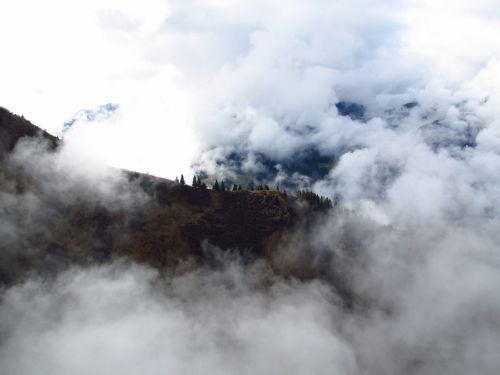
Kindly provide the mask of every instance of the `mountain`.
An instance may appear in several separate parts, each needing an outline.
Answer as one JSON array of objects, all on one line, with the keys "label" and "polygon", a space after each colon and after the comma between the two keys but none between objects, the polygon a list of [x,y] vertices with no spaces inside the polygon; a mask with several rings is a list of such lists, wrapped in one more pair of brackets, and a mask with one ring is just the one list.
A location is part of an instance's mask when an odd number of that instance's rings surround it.
[{"label": "mountain", "polygon": [[[239,181],[243,181],[244,185],[251,184],[254,180],[261,181],[272,181],[280,174],[281,186],[290,190],[296,190],[305,185],[312,186],[315,182],[325,179],[344,153],[350,151],[340,146],[335,150],[326,150],[316,144],[310,143],[306,140],[317,138],[319,129],[311,125],[303,126],[283,123],[287,134],[292,138],[299,137],[304,140],[299,148],[295,149],[293,153],[286,153],[286,155],[273,155],[269,151],[265,152],[247,144],[247,137],[242,137],[239,141],[233,142],[235,147],[225,148],[215,144],[202,151],[200,159],[194,163],[194,168],[199,175],[206,176],[206,159],[213,161],[218,167],[231,172],[227,174],[234,176]],[[355,102],[341,101],[334,105],[340,117],[347,117],[354,121],[366,122],[369,118],[365,106]],[[248,164],[256,166],[254,174],[248,179]],[[409,103],[403,107],[406,112],[417,105],[416,103]],[[400,112],[394,110],[393,117]]]},{"label": "mountain", "polygon": [[[273,264],[281,239],[290,235],[296,226],[305,225],[330,206],[312,193],[302,194],[297,197],[275,190],[215,191],[187,186],[166,179],[130,171],[108,169],[115,180],[104,187],[109,191],[106,199],[95,193],[92,180],[73,181],[68,173],[57,172],[57,152],[64,142],[37,127],[27,120],[0,108],[0,199],[3,203],[0,213],[3,223],[0,227],[3,239],[0,248],[5,260],[0,264],[0,283],[11,284],[34,271],[50,275],[72,264],[84,265],[97,262],[105,262],[118,258],[148,264],[162,271],[183,268],[192,268],[198,264],[210,262],[220,252],[227,253],[236,252],[249,261],[262,258]],[[54,158],[43,164],[35,157],[20,161],[15,156],[24,145],[20,140],[29,140],[44,144],[46,154]],[[300,267],[299,277],[307,277],[308,267]],[[27,164],[34,164],[31,170]]]},{"label": "mountain", "polygon": [[34,125],[29,121],[23,117],[17,116],[6,109],[0,106],[0,156],[5,153],[13,150],[19,140],[24,137],[40,137],[48,141],[52,149],[55,148],[59,142],[59,139]]}]

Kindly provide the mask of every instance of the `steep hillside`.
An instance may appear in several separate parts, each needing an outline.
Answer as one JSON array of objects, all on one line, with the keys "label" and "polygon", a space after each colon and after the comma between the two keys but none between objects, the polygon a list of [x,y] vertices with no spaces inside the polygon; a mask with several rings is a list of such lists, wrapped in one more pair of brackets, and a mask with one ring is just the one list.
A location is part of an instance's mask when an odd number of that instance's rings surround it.
[{"label": "steep hillside", "polygon": [[182,267],[191,267],[202,262],[209,262],[214,255],[214,248],[236,251],[246,259],[252,260],[261,257],[271,260],[279,239],[288,233],[310,209],[295,198],[278,191],[214,191],[207,189],[197,189],[168,180],[134,172],[110,170],[113,176],[119,175],[118,181],[106,186],[109,198],[104,198],[94,192],[91,179],[74,182],[66,174],[54,172],[50,163],[38,168],[37,160],[29,160],[35,166],[30,169],[21,162],[13,163],[10,156],[19,151],[14,147],[22,137],[44,139],[48,142],[47,153],[51,154],[61,141],[36,127],[28,121],[1,110],[0,133],[5,157],[0,166],[0,199],[3,203],[0,212],[3,223],[0,227],[4,239],[0,245],[0,250],[7,261],[0,263],[0,281],[10,283],[21,278],[32,270],[41,271],[49,274],[70,264],[86,264],[94,262],[103,262],[120,257],[148,264],[163,270]]},{"label": "steep hillside", "polygon": [[24,137],[42,137],[48,141],[52,148],[56,147],[59,141],[58,138],[39,128],[23,117],[17,116],[6,109],[0,106],[0,154],[7,152],[12,151],[19,140]]}]

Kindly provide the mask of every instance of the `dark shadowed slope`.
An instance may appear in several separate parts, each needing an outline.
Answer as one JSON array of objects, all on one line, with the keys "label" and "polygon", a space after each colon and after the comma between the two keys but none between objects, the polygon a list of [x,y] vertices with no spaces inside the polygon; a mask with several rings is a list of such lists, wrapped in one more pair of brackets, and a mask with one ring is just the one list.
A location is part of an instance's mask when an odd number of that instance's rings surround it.
[{"label": "dark shadowed slope", "polygon": [[[272,258],[277,242],[297,224],[306,206],[298,203],[296,199],[278,191],[250,191],[220,192],[183,186],[168,180],[134,172],[109,169],[109,177],[74,177],[71,170],[60,170],[56,148],[61,141],[36,127],[28,121],[1,109],[0,131],[3,148],[3,156],[0,166],[1,231],[3,240],[0,247],[4,259],[0,265],[0,281],[10,283],[22,277],[32,270],[52,273],[70,264],[86,264],[106,261],[120,257],[149,264],[160,269],[183,266],[188,267],[211,260],[213,247],[237,251],[249,260],[261,257]],[[32,148],[33,139],[48,139],[47,150],[24,159],[18,158],[19,148]]]},{"label": "dark shadowed slope", "polygon": [[40,136],[47,140],[52,147],[55,148],[58,142],[58,138],[37,127],[23,117],[20,117],[14,114],[2,107],[0,107],[0,153],[12,151],[19,140],[23,137],[33,137]]}]

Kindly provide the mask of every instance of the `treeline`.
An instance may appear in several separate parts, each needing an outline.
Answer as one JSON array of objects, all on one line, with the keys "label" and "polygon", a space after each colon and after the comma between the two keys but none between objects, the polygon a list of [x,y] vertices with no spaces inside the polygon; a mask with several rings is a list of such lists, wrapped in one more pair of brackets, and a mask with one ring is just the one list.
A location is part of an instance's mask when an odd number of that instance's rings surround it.
[{"label": "treeline", "polygon": [[303,190],[299,190],[297,193],[297,199],[301,202],[306,202],[311,206],[315,208],[326,209],[332,208],[333,204],[332,200],[326,197],[317,194],[311,191]]},{"label": "treeline", "polygon": [[[251,183],[244,189],[243,189],[241,184],[235,184],[229,185],[224,181],[219,182],[216,178],[214,183],[210,186],[210,190],[223,192],[226,191],[243,191],[241,190],[252,191],[277,191],[281,193],[286,197],[289,195],[285,189],[281,190],[279,184],[273,190],[266,184],[255,185]],[[322,209],[327,209],[332,208],[334,204],[331,199],[317,194],[309,190],[298,190],[295,197],[300,202],[304,202],[313,208]],[[196,174],[193,178],[191,186],[196,189],[200,189],[205,190],[209,189],[208,185],[200,179]],[[176,177],[175,182],[183,186],[187,184],[182,173],[180,179]]]},{"label": "treeline", "polygon": [[[260,184],[256,186],[252,183],[248,184],[248,186],[244,189],[241,184],[235,184],[229,185],[224,181],[219,182],[216,178],[214,183],[211,185],[210,189],[214,191],[240,191],[244,190],[251,191],[255,190],[259,191],[270,190],[274,190],[279,191],[286,194],[286,190],[281,191],[278,184],[275,189],[271,189],[267,184]],[[209,188],[207,184],[201,180],[201,178],[195,175],[193,178],[191,186],[197,189],[207,189]],[[183,174],[181,174],[180,180],[177,176],[175,179],[175,183],[185,186],[186,184]]]},{"label": "treeline", "polygon": [[[211,186],[211,190],[216,191],[239,191],[243,190],[241,185],[232,184],[232,188],[226,185],[225,181],[218,182],[218,180],[215,180],[215,183]],[[202,179],[194,175],[191,186],[196,189],[201,189],[205,190],[209,188],[206,183],[201,180]],[[185,180],[183,175],[181,173],[181,178],[176,177],[175,182],[183,186],[186,185]]]}]

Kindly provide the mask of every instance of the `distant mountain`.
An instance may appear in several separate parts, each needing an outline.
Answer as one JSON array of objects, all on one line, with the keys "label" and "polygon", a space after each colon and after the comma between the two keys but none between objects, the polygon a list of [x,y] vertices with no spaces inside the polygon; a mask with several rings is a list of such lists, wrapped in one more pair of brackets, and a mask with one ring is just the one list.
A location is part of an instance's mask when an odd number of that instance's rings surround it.
[{"label": "distant mountain", "polygon": [[335,104],[338,111],[341,116],[348,116],[352,118],[354,120],[363,120],[365,116],[365,107],[362,105],[357,103],[342,101],[339,102]]},{"label": "distant mountain", "polygon": [[[274,157],[268,153],[251,150],[252,163],[258,164],[255,174],[251,176],[253,180],[249,181],[245,171],[249,158],[249,148],[241,147],[224,154],[216,151],[217,158],[215,161],[220,168],[226,170],[236,180],[231,182],[238,182],[252,183],[273,181],[279,173],[286,176],[280,183],[284,188],[296,190],[306,186],[311,186],[317,181],[324,179],[338,161],[340,157],[346,150],[340,147],[336,152],[332,150],[327,151],[319,149],[316,145],[310,144],[292,154],[285,157]],[[355,121],[366,121],[366,108],[359,103],[344,101],[334,104],[339,115],[347,117]],[[311,126],[302,126],[300,130],[300,136],[304,138],[315,136],[316,129]],[[195,163],[194,167],[201,176],[206,174],[203,163],[199,165]],[[217,144],[214,147],[205,151],[209,152],[217,148]],[[297,136],[298,129],[294,129],[292,133]]]},{"label": "distant mountain", "polygon": [[114,103],[107,103],[91,109],[84,109],[79,111],[70,119],[65,121],[61,134],[65,133],[71,129],[77,121],[87,121],[104,120],[109,118],[119,109],[119,105]]}]

